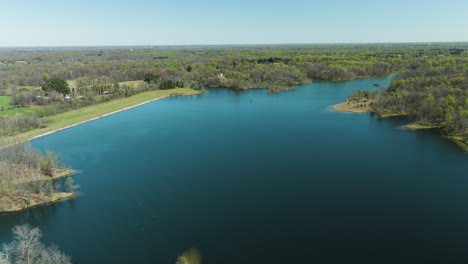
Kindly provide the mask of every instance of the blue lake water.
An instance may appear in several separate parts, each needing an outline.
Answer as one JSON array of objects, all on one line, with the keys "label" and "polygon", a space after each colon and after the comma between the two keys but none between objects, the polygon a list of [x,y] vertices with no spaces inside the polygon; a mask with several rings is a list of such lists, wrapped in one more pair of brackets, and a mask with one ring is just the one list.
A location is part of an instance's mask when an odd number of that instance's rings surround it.
[{"label": "blue lake water", "polygon": [[403,118],[377,119],[371,114],[356,114],[331,111],[329,106],[343,101],[355,89],[375,89],[372,84],[388,85],[390,78],[372,78],[343,82],[320,82],[299,86],[293,91],[268,95],[263,88],[239,92],[225,89],[210,89],[203,96],[167,98],[32,141],[34,147],[60,153],[68,166],[81,172],[74,177],[84,194],[76,199],[15,214],[0,215],[0,243],[11,240],[11,229],[15,224],[28,223],[43,229],[45,243],[54,242],[77,263],[173,263],[184,250],[194,247],[200,251],[204,264],[369,263],[468,263],[468,154],[452,141],[440,137],[437,131],[411,131],[396,129],[407,121]]}]

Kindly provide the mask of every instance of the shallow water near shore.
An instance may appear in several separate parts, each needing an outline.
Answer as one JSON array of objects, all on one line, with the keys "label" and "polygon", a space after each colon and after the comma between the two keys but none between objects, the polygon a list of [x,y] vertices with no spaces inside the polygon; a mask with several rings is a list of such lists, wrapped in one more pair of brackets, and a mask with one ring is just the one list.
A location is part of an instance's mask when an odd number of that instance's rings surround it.
[{"label": "shallow water near shore", "polygon": [[11,227],[26,222],[43,230],[45,243],[54,242],[77,263],[174,263],[178,255],[193,246],[200,251],[204,264],[365,263],[460,263],[468,260],[468,154],[455,143],[442,137],[434,130],[413,131],[397,129],[408,122],[403,118],[377,119],[368,113],[361,114],[334,112],[329,106],[342,102],[355,89],[376,89],[373,84],[388,85],[390,78],[371,78],[344,82],[317,82],[296,87],[294,91],[270,94],[263,89],[254,89],[242,92],[223,89],[208,89],[206,94],[199,96],[168,98],[75,127],[33,141],[31,145],[42,150],[51,150],[62,155],[66,164],[82,173],[73,176],[84,194],[71,200],[14,214],[0,215],[0,243],[11,240]]}]

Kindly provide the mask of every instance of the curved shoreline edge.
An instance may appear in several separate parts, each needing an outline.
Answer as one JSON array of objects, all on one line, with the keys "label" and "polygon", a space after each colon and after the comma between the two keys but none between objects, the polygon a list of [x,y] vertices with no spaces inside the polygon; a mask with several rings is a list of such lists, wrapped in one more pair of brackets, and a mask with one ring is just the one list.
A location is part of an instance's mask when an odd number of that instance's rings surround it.
[{"label": "curved shoreline edge", "polygon": [[203,94],[203,92],[187,88],[175,88],[177,89],[148,91],[128,97],[115,99],[110,101],[91,105],[57,114],[49,117],[53,121],[45,127],[35,129],[17,135],[6,137],[1,137],[0,141],[7,145],[16,144],[20,142],[25,142],[33,140],[92,121],[114,114],[147,104],[155,101],[169,97],[186,96],[191,96]]},{"label": "curved shoreline edge", "polygon": [[[75,193],[59,192],[53,194],[49,196],[39,195],[30,195],[27,197],[29,201],[28,203],[20,202],[16,202],[13,200],[7,201],[3,208],[0,208],[0,214],[6,214],[24,211],[33,208],[42,206],[53,203],[57,203],[74,197]],[[168,96],[163,96],[146,101],[114,111],[88,119],[60,128],[37,135],[27,139],[28,141],[43,137],[77,126],[102,118],[137,107],[162,99],[172,96],[166,95]],[[76,171],[67,169],[57,169],[54,173],[53,177],[42,176],[39,180],[45,181],[50,180],[55,180],[69,176],[76,173]]]},{"label": "curved shoreline edge", "polygon": [[157,98],[147,101],[140,103],[139,104],[127,107],[108,113],[92,118],[70,125],[41,134],[35,136],[28,139],[27,138],[28,141],[43,137],[52,134],[71,128],[77,126],[96,120],[115,114],[121,112],[134,108],[153,102],[162,99],[170,97],[171,96],[164,96]]},{"label": "curved shoreline edge", "polygon": [[[75,197],[77,193],[73,192],[58,192],[47,194],[22,193],[18,191],[5,196],[0,198],[0,214],[6,214],[10,213],[23,211],[28,209],[45,205],[58,202],[69,199]],[[41,175],[37,179],[18,181],[14,182],[17,184],[26,184],[35,181],[53,181],[64,178],[77,173],[77,171],[72,170],[64,168],[58,168],[54,170],[52,176]]]},{"label": "curved shoreline edge", "polygon": [[[357,107],[352,105],[345,101],[345,102],[333,105],[331,107],[334,111],[339,112],[364,113],[372,113],[371,109],[366,105],[362,107]],[[433,129],[437,129],[441,127],[420,124],[416,122],[413,122],[397,128],[399,129],[408,130],[416,130]],[[463,141],[462,139],[456,136],[448,136],[440,135],[446,138],[451,140],[454,142],[468,153],[468,142]],[[381,118],[385,118],[404,115],[405,114],[389,114],[385,115],[379,117]]]},{"label": "curved shoreline edge", "polygon": [[331,107],[334,111],[343,112],[362,113],[372,112],[369,110],[372,110],[368,107],[368,103],[363,106],[356,106],[359,104],[351,104],[348,102],[344,102],[342,103],[336,104],[331,106]]},{"label": "curved shoreline edge", "polygon": [[[19,194],[8,197],[0,197],[0,215],[3,214],[18,212],[45,205],[62,201],[75,197],[78,193],[58,192],[50,195],[32,194]],[[10,144],[16,144],[21,139],[24,141],[28,141],[43,137],[77,126],[102,118],[137,107],[165,98],[179,96],[190,96],[202,94],[201,92],[195,91],[187,92],[186,90],[185,93],[171,93],[157,96],[157,97],[112,111],[65,126],[56,128],[46,132],[35,135],[28,136],[28,135],[21,134],[11,138]],[[54,171],[54,175],[51,177],[47,176],[43,176],[36,180],[43,181],[55,180],[69,176],[79,172],[64,168],[59,168]]]},{"label": "curved shoreline edge", "polygon": [[7,205],[0,209],[0,215],[4,214],[8,214],[18,212],[37,207],[49,204],[56,203],[73,198],[77,195],[76,193],[62,192],[57,192],[59,193],[54,193],[49,196],[41,195],[31,195],[25,198],[29,198],[29,203],[26,205],[25,201],[14,203],[16,202],[11,201],[11,203]]}]

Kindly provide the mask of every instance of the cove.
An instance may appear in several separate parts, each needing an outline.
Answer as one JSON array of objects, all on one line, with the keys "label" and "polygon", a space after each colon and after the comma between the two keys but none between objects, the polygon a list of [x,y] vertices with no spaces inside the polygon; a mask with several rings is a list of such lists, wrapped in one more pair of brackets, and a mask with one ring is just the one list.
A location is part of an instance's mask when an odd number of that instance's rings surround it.
[{"label": "cove", "polygon": [[342,102],[355,89],[375,89],[374,82],[387,87],[391,78],[371,78],[344,82],[317,81],[312,84],[298,86],[292,91],[268,95],[264,89],[255,89],[242,92],[224,89],[210,89],[202,96],[166,98],[32,141],[32,145],[41,150],[50,150],[61,154],[66,165],[82,172],[74,177],[84,194],[76,199],[14,214],[0,215],[0,243],[11,240],[11,229],[15,224],[29,223],[42,229],[45,243],[57,243],[62,251],[72,256],[73,263],[175,263],[177,256],[192,246],[199,250],[205,264],[314,263],[456,263],[468,261],[468,156],[465,151],[433,130],[411,131],[395,129],[407,123],[405,118],[376,119],[372,114],[356,114],[331,111],[330,106]]}]

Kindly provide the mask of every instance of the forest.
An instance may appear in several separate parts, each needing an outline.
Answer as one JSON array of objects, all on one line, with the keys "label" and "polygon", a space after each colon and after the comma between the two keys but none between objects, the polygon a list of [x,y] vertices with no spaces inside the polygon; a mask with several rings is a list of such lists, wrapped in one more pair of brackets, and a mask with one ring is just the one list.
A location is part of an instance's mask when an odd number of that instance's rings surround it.
[{"label": "forest", "polygon": [[379,114],[408,114],[413,120],[444,128],[447,134],[462,136],[466,141],[467,82],[468,44],[462,43],[407,44],[276,45],[268,46],[144,47],[74,48],[0,49],[0,97],[9,98],[9,104],[0,106],[0,136],[11,136],[42,127],[46,127],[52,115],[74,109],[132,95],[146,91],[162,89],[220,87],[243,90],[253,88],[268,88],[270,92],[279,92],[292,89],[294,85],[309,83],[315,79],[341,81],[367,77],[382,76],[398,73],[390,87],[377,95],[372,105],[373,110]]},{"label": "forest", "polygon": [[412,120],[423,125],[427,125],[442,128],[447,135],[458,137],[468,143],[468,58],[435,58],[437,59],[426,60],[424,64],[420,65],[414,65],[405,71],[398,75],[388,88],[377,95],[372,107],[375,112],[381,115],[388,114],[408,114]]}]

